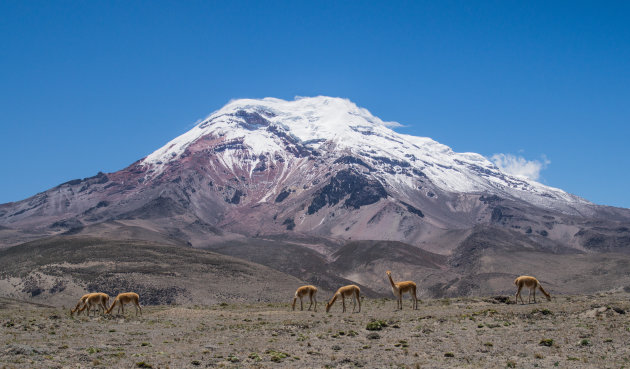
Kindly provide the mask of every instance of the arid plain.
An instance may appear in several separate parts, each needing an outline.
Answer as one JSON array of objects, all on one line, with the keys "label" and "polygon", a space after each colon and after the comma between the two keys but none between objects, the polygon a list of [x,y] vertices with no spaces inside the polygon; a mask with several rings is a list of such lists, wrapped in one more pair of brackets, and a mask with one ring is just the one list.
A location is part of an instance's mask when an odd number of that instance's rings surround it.
[{"label": "arid plain", "polygon": [[410,310],[411,301],[405,298],[403,311],[396,311],[393,299],[363,299],[361,313],[346,312],[342,313],[339,301],[325,314],[325,296],[319,296],[318,311],[298,311],[291,311],[289,292],[286,302],[249,304],[225,303],[210,305],[161,305],[144,307],[142,316],[136,317],[132,307],[127,308],[125,316],[119,315],[88,317],[84,315],[71,317],[69,313],[73,301],[63,308],[25,303],[9,299],[0,299],[0,366],[4,368],[189,368],[202,367],[233,368],[433,368],[467,367],[472,368],[622,368],[630,366],[630,293],[620,291],[588,295],[559,295],[548,301],[522,305],[506,304],[505,296],[421,300],[418,310]]}]

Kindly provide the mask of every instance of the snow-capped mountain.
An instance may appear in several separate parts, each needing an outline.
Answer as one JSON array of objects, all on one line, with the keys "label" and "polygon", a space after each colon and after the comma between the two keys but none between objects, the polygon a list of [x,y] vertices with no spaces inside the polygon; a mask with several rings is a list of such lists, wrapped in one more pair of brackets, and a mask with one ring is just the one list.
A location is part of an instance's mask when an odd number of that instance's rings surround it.
[{"label": "snow-capped mountain", "polygon": [[[234,100],[158,150],[121,171],[68,182],[24,201],[0,206],[0,224],[21,229],[25,227],[47,233],[81,227],[110,220],[133,219],[162,219],[163,226],[188,228],[187,222],[237,234],[255,235],[276,234],[288,231],[325,237],[398,240],[418,245],[454,229],[469,229],[476,225],[499,220],[534,231],[530,224],[512,224],[519,221],[546,222],[530,219],[535,210],[557,213],[562,217],[591,217],[602,209],[581,198],[527,179],[506,174],[481,154],[456,152],[429,138],[400,134],[391,129],[396,123],[385,122],[346,99],[319,96],[288,101],[273,98]],[[178,228],[177,234],[195,245],[204,246]],[[509,204],[519,204],[517,212],[530,215],[510,215]],[[571,229],[558,236],[567,241],[571,231],[580,231],[574,224]],[[175,218],[183,222],[176,226]]]},{"label": "snow-capped mountain", "polygon": [[257,171],[268,166],[282,168],[272,189],[268,193],[269,197],[276,194],[277,186],[282,185],[287,169],[298,168],[314,156],[356,164],[390,186],[404,190],[422,190],[423,184],[429,182],[439,190],[452,193],[488,193],[521,199],[546,207],[551,207],[568,212],[575,212],[575,207],[589,203],[578,197],[533,181],[508,175],[483,156],[475,153],[456,153],[448,147],[428,138],[399,134],[389,128],[392,124],[375,117],[366,110],[345,99],[319,96],[288,101],[271,98],[259,100],[246,99],[233,101],[201,122],[193,129],[170,142],[141,161],[141,165],[150,168],[146,179],[159,175],[171,162],[181,160],[182,156],[220,144],[212,153],[224,167],[239,173],[246,173],[249,178]]},{"label": "snow-capped mountain", "polygon": [[[121,171],[70,181],[22,201],[0,205],[0,246],[8,246],[53,235],[79,235],[109,239],[130,239],[207,248],[260,263],[308,281],[330,287],[350,281],[379,292],[383,272],[394,266],[411,278],[426,279],[425,295],[467,294],[476,291],[496,291],[492,281],[498,274],[508,281],[517,270],[526,273],[536,263],[549,264],[549,273],[564,262],[576,265],[583,259],[563,255],[614,253],[628,253],[630,244],[630,210],[596,205],[561,190],[504,173],[485,157],[474,153],[458,153],[432,139],[400,134],[391,129],[397,124],[385,122],[346,99],[319,96],[288,101],[273,98],[234,100],[198,123],[194,128]],[[504,271],[506,263],[513,266],[513,272]],[[611,277],[622,272],[610,269]]]}]

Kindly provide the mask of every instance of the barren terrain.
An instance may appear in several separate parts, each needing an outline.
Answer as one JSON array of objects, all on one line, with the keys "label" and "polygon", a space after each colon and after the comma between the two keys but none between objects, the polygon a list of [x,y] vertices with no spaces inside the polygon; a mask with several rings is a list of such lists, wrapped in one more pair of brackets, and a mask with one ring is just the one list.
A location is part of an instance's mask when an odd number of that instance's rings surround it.
[{"label": "barren terrain", "polygon": [[630,366],[630,297],[626,292],[613,292],[590,295],[560,295],[549,301],[523,305],[505,304],[500,298],[486,297],[423,300],[416,311],[410,309],[410,300],[404,300],[404,311],[396,311],[394,300],[364,298],[361,313],[341,312],[340,302],[336,303],[327,315],[323,301],[329,294],[319,296],[318,312],[291,311],[289,304],[293,291],[286,291],[286,301],[271,303],[225,303],[210,305],[169,305],[145,306],[141,317],[136,317],[130,307],[124,316],[71,317],[68,310],[77,301],[69,301],[65,307],[49,307],[0,298],[0,367],[13,368],[178,368],[213,367],[236,368],[445,368],[458,367],[481,368],[563,368],[621,368]]}]

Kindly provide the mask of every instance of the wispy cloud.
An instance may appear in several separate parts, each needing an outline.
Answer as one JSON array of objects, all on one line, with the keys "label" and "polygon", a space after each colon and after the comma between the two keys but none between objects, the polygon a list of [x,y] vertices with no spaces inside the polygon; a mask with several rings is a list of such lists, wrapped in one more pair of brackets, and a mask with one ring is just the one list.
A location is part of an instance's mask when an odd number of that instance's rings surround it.
[{"label": "wispy cloud", "polygon": [[383,125],[385,125],[387,127],[397,128],[398,127],[405,127],[404,125],[399,123],[400,122],[390,121],[383,121]]},{"label": "wispy cloud", "polygon": [[495,154],[489,159],[502,171],[510,175],[518,176],[537,181],[540,177],[540,172],[548,166],[552,162],[544,155],[542,155],[541,160],[528,160],[521,156],[499,153],[500,154]]}]

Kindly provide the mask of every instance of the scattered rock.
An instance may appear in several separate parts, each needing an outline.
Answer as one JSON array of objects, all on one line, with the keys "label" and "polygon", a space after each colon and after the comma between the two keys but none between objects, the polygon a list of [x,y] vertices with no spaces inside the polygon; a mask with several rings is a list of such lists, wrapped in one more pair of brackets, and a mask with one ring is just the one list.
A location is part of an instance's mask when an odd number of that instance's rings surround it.
[{"label": "scattered rock", "polygon": [[379,334],[374,332],[375,333],[371,333],[366,336],[366,338],[374,340],[376,339],[380,339],[382,337]]},{"label": "scattered rock", "polygon": [[515,302],[511,300],[510,296],[494,296],[489,299],[485,300],[485,301],[496,304],[514,304]]},{"label": "scattered rock", "polygon": [[618,307],[611,307],[612,310],[619,314],[625,314],[626,312],[625,310]]},{"label": "scattered rock", "polygon": [[17,355],[31,355],[38,354],[45,355],[49,352],[45,349],[35,347],[27,345],[10,345],[5,351],[6,354]]}]

